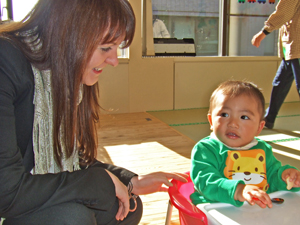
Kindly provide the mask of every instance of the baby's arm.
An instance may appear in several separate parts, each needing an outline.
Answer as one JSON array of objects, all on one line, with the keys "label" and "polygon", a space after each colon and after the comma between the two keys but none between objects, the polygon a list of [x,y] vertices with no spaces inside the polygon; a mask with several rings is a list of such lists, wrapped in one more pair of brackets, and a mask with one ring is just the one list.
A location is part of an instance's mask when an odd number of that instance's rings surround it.
[{"label": "baby's arm", "polygon": [[234,199],[242,202],[246,201],[251,205],[257,204],[258,205],[262,208],[266,208],[267,205],[270,208],[272,208],[272,202],[268,194],[264,191],[260,189],[256,186],[252,185],[246,185],[239,183],[241,184],[238,184],[235,192]]},{"label": "baby's arm", "polygon": [[300,171],[297,171],[299,170],[292,168],[290,168],[283,171],[281,176],[283,181],[285,181],[287,184],[287,189],[289,190],[294,187],[300,187]]}]

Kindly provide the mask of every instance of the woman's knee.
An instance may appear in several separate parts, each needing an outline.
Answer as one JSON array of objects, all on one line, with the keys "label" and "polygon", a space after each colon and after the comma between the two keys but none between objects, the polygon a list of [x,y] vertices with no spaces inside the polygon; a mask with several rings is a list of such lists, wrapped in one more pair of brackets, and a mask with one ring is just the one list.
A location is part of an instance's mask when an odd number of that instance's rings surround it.
[{"label": "woman's knee", "polygon": [[[62,217],[59,219],[57,221],[62,223],[54,223],[52,224],[57,224],[76,225],[95,225],[97,224],[94,212],[90,209],[83,205],[74,203],[67,207],[63,207],[62,212],[64,213],[57,213],[59,212],[55,213],[58,214]],[[52,214],[53,216],[55,215],[53,214]]]}]

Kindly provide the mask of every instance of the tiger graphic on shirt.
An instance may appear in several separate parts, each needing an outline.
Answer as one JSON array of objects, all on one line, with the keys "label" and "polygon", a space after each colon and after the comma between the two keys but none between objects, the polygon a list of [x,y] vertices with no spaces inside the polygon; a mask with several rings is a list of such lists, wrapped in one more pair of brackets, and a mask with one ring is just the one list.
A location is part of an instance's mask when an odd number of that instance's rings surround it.
[{"label": "tiger graphic on shirt", "polygon": [[228,151],[228,156],[226,160],[226,166],[224,169],[224,174],[228,179],[237,180],[244,180],[245,184],[249,184],[254,185],[258,187],[262,190],[267,191],[269,187],[267,180],[266,167],[266,161],[265,152],[260,149],[254,149],[252,150],[234,150]]}]

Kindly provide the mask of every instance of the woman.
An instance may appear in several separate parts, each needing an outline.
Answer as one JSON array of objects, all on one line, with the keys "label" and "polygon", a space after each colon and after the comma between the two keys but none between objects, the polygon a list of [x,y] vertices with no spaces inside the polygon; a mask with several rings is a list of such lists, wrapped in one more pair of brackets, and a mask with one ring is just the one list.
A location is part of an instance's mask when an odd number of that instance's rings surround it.
[{"label": "woman", "polygon": [[40,0],[31,12],[20,23],[13,23],[0,27],[0,184],[0,217],[6,218],[3,225],[30,224],[82,224],[138,224],[142,214],[142,204],[140,198],[134,195],[146,194],[158,191],[165,191],[161,184],[170,185],[169,179],[178,179],[185,182],[185,177],[181,174],[159,172],[141,176],[122,168],[96,161],[97,143],[96,123],[99,119],[98,87],[97,85],[98,77],[106,65],[117,66],[117,48],[122,43],[124,48],[131,44],[135,28],[135,19],[133,11],[127,0],[66,0],[62,1],[52,0]]}]

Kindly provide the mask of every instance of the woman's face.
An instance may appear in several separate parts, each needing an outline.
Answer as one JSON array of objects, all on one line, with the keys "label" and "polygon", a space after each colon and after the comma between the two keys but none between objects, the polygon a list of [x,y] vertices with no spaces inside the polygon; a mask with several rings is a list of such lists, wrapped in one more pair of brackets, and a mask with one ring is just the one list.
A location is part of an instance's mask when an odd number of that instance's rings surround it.
[{"label": "woman's face", "polygon": [[82,83],[88,86],[91,86],[98,82],[98,78],[104,68],[108,65],[117,66],[118,64],[117,50],[119,46],[123,40],[123,38],[120,38],[115,41],[116,42],[104,44],[99,45],[92,55],[91,59],[88,64],[84,74],[83,73]]}]

